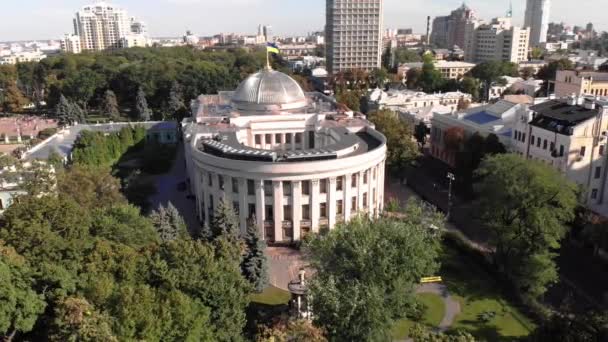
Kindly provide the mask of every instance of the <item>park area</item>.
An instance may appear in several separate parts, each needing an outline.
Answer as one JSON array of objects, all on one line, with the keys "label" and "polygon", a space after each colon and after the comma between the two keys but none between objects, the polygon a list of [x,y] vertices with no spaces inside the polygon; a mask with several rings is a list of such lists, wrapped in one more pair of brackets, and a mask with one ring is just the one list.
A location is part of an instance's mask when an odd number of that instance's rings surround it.
[{"label": "park area", "polygon": [[[465,255],[446,242],[443,249],[441,275],[443,279],[442,283],[447,289],[452,299],[459,304],[460,312],[455,315],[452,323],[446,330],[460,330],[465,331],[480,339],[490,341],[510,341],[515,340],[519,337],[528,335],[535,327],[531,321],[523,315],[516,305],[512,304],[502,292],[501,287],[491,275],[479,265],[477,261],[471,256]],[[393,328],[393,339],[398,340],[406,340],[409,331],[414,324],[419,323],[433,329],[437,329],[446,311],[446,306],[442,297],[436,294],[429,294],[423,293],[416,296],[424,304],[425,309],[421,319],[416,322],[410,319],[399,320]]]}]

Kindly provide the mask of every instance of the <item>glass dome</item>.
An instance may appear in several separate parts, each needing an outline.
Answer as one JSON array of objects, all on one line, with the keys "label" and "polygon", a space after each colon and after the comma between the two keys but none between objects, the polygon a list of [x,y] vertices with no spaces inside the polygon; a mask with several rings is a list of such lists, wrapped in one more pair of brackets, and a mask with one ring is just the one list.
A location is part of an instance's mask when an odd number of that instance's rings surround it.
[{"label": "glass dome", "polygon": [[232,100],[237,109],[244,111],[272,111],[293,110],[306,107],[308,103],[305,95],[301,87],[294,79],[283,73],[270,69],[264,69],[250,76],[239,85],[233,95]]}]

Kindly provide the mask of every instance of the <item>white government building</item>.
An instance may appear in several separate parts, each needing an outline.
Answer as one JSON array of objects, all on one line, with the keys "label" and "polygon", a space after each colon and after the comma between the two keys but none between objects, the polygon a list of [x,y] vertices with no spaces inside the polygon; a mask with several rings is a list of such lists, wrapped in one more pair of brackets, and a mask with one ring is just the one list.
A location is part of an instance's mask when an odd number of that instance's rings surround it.
[{"label": "white government building", "polygon": [[332,228],[335,224],[346,221],[360,213],[376,216],[383,210],[384,176],[386,153],[386,139],[362,114],[354,113],[321,93],[304,93],[296,81],[282,73],[267,68],[247,78],[235,91],[223,91],[215,95],[202,95],[192,103],[193,117],[183,123],[187,169],[190,188],[196,199],[198,217],[205,224],[209,224],[214,210],[221,200],[232,203],[239,216],[241,229],[245,229],[249,219],[255,217],[262,236],[269,242],[289,242],[299,240],[308,233]]}]

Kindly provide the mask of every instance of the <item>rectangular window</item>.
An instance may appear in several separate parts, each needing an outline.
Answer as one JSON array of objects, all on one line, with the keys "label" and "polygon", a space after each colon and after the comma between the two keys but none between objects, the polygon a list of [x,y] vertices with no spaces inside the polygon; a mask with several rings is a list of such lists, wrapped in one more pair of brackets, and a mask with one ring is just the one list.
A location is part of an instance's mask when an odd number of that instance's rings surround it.
[{"label": "rectangular window", "polygon": [[284,205],[283,208],[283,215],[284,221],[292,221],[293,218],[292,213],[292,209],[291,205]]},{"label": "rectangular window", "polygon": [[248,218],[250,218],[250,219],[254,217],[256,213],[256,204],[251,204],[251,202],[248,206]]},{"label": "rectangular window", "polygon": [[586,150],[586,146],[582,146],[580,150],[580,156],[583,157],[585,156]]},{"label": "rectangular window", "polygon": [[265,221],[274,221],[274,210],[273,205],[266,205],[265,208]]},{"label": "rectangular window", "polygon": [[286,144],[291,144],[292,142],[292,135],[288,133],[287,135],[286,133]]},{"label": "rectangular window", "polygon": [[367,208],[368,206],[368,195],[369,194],[365,193],[363,195],[363,208]]},{"label": "rectangular window", "polygon": [[595,170],[595,176],[594,174],[595,179],[599,179],[601,176],[601,167],[596,167]]},{"label": "rectangular window", "polygon": [[526,133],[523,133],[522,138],[522,140],[520,141],[525,142],[526,140]]},{"label": "rectangular window", "polygon": [[356,211],[358,207],[357,204],[357,197],[355,196],[353,196],[351,200],[351,211]]},{"label": "rectangular window", "polygon": [[266,134],[265,137],[265,143],[267,144],[271,144],[272,138],[272,134]]},{"label": "rectangular window", "polygon": [[295,136],[295,142],[296,144],[300,144],[302,140],[302,133],[296,133]]},{"label": "rectangular window", "polygon": [[262,141],[261,135],[257,134],[259,135],[255,135],[255,144],[257,145],[261,145]]},{"label": "rectangular window", "polygon": [[342,215],[343,213],[343,200],[337,200],[336,203],[336,211],[338,215]]},{"label": "rectangular window", "polygon": [[310,220],[310,207],[308,204],[304,204],[303,206],[302,204],[302,220]]},{"label": "rectangular window", "polygon": [[327,192],[327,179],[321,179],[319,185],[320,183],[320,193],[322,194],[326,194]]},{"label": "rectangular window", "polygon": [[541,140],[539,137],[537,140],[537,147],[540,148],[541,146]]},{"label": "rectangular window", "polygon": [[248,179],[247,182],[247,187],[248,195],[255,195],[255,185],[254,180]]},{"label": "rectangular window", "polygon": [[281,134],[275,134],[275,144],[281,144]]},{"label": "rectangular window", "polygon": [[284,181],[282,182],[283,188],[283,195],[286,196],[291,196],[292,192],[292,185],[290,181]]},{"label": "rectangular window", "polygon": [[209,187],[213,187],[213,175],[212,173],[208,173],[208,185]]},{"label": "rectangular window", "polygon": [[593,199],[597,199],[598,195],[598,191],[597,189],[593,189],[591,194],[591,198]]},{"label": "rectangular window", "polygon": [[271,181],[264,181],[264,188],[265,196],[273,196],[274,193],[273,188],[273,182]]},{"label": "rectangular window", "polygon": [[310,181],[302,181],[302,194],[305,195],[310,195]]},{"label": "rectangular window", "polygon": [[548,141],[545,139],[543,142],[543,149],[546,150],[548,146]]},{"label": "rectangular window", "polygon": [[240,211],[239,201],[238,203],[238,201],[234,201],[233,204],[234,213],[235,213],[238,218]]},{"label": "rectangular window", "polygon": [[320,203],[320,218],[327,218],[327,204],[325,203]]},{"label": "rectangular window", "polygon": [[370,171],[365,171],[363,175],[363,184],[368,184],[368,172]]},{"label": "rectangular window", "polygon": [[341,176],[336,178],[336,190],[338,191],[342,191],[343,189],[343,177]]},{"label": "rectangular window", "polygon": [[555,146],[554,142],[551,142],[550,145],[550,151],[555,151]]},{"label": "rectangular window", "polygon": [[224,184],[224,177],[222,175],[218,175],[219,188],[222,190],[224,190],[225,189]]},{"label": "rectangular window", "polygon": [[239,188],[238,179],[236,178],[232,178],[232,189],[233,193],[238,194],[239,192]]},{"label": "rectangular window", "polygon": [[358,176],[357,174],[353,174],[351,177],[351,187],[356,188],[357,186],[357,176]]}]

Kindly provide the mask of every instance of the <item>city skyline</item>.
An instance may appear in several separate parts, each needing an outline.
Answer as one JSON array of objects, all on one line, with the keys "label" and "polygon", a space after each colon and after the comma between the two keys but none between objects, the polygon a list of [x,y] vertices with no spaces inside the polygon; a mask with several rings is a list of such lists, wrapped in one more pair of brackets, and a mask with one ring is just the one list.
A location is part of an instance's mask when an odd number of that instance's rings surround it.
[{"label": "city skyline", "polygon": [[[181,36],[187,29],[201,36],[212,35],[221,32],[233,32],[245,34],[254,34],[259,23],[271,24],[277,35],[303,35],[311,31],[323,29],[325,18],[325,0],[310,0],[303,3],[296,0],[226,0],[221,2],[206,0],[113,0],[113,4],[120,6],[147,23],[152,37],[168,37]],[[41,0],[29,0],[25,2],[10,2],[4,5],[5,13],[12,13],[0,22],[0,41],[59,39],[65,34],[72,31],[71,19],[78,9],[95,1],[69,0],[63,1],[59,4],[53,4],[52,8]],[[434,16],[446,15],[462,4],[462,0],[412,0],[405,3],[398,0],[385,0],[385,28],[410,27],[419,33],[424,33],[427,15]],[[601,15],[602,11],[588,11],[572,12],[569,3],[564,0],[553,0],[550,22],[564,22],[570,25],[584,25],[588,22],[593,22],[597,30],[608,30],[608,23],[602,22]],[[474,9],[480,18],[489,20],[493,17],[505,15],[509,7],[509,1],[497,0],[468,0],[467,5]],[[519,25],[523,23],[526,0],[518,0],[513,2],[515,24]],[[587,8],[605,6],[604,0],[587,0]],[[32,21],[42,23],[37,25],[31,25]]]}]

